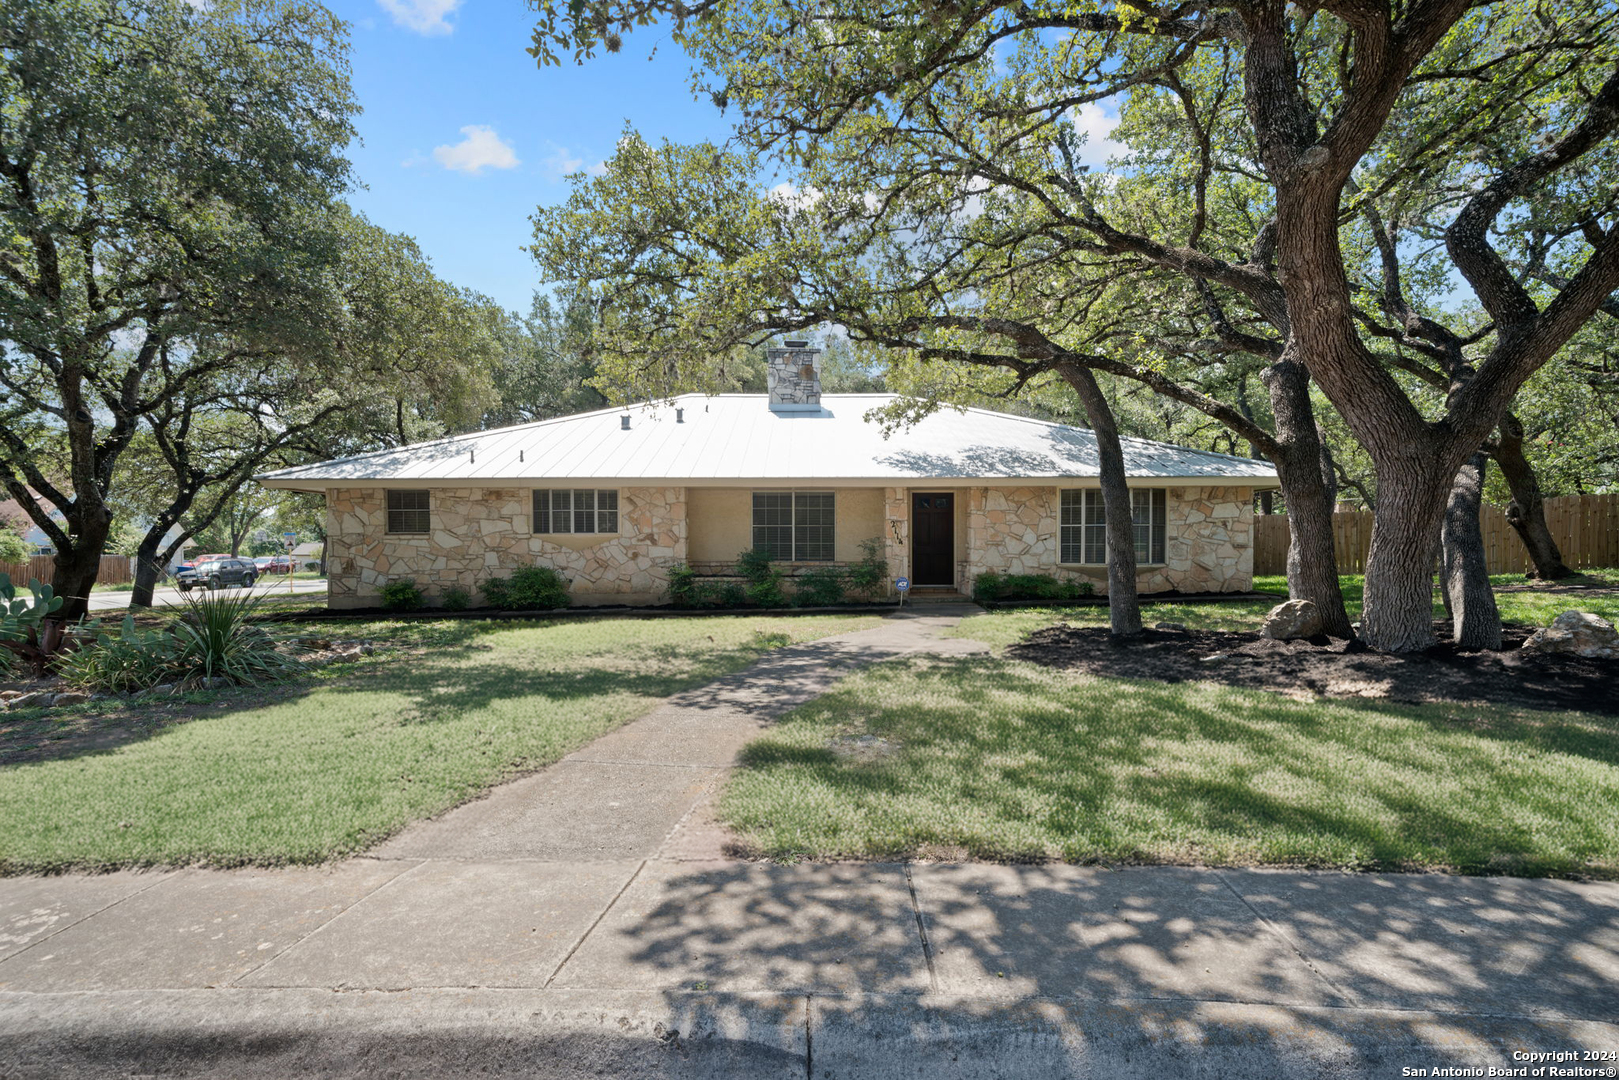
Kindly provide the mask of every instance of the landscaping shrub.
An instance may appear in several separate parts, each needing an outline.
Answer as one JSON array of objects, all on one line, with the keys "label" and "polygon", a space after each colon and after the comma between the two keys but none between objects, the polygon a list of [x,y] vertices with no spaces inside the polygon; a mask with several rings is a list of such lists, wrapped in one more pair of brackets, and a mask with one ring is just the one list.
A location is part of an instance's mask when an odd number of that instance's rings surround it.
[{"label": "landscaping shrub", "polygon": [[991,571],[978,575],[974,582],[974,599],[983,602],[1010,600],[1071,600],[1093,595],[1095,590],[1091,582],[1057,577],[1047,574],[1021,574],[1005,575]]},{"label": "landscaping shrub", "polygon": [[402,578],[389,581],[381,590],[381,605],[391,611],[406,611],[415,610],[423,606],[424,600],[422,592],[413,579]]},{"label": "landscaping shrub", "polygon": [[544,565],[520,568],[507,579],[493,578],[486,580],[479,586],[487,602],[493,606],[505,610],[546,610],[566,607],[569,603],[568,581],[553,568]]},{"label": "landscaping shrub", "polygon": [[793,601],[798,606],[832,606],[842,603],[846,597],[846,582],[849,573],[839,566],[815,567],[793,578],[794,592]]},{"label": "landscaping shrub", "polygon": [[97,628],[92,639],[61,659],[57,666],[58,673],[74,686],[117,693],[130,693],[169,681],[176,681],[181,677],[183,652],[180,641],[169,628],[139,629],[132,615],[126,615],[116,632]]},{"label": "landscaping shrub", "polygon": [[464,611],[470,606],[471,596],[466,590],[458,587],[452,587],[443,594],[441,605],[445,610],[455,612]]},{"label": "landscaping shrub", "polygon": [[697,607],[698,594],[705,584],[699,581],[696,571],[686,564],[678,564],[669,570],[669,593],[672,603],[678,607]]},{"label": "landscaping shrub", "polygon": [[848,568],[848,585],[851,590],[869,598],[875,598],[889,577],[889,568],[885,555],[885,544],[883,538],[879,536],[870,538],[860,543],[862,558]]},{"label": "landscaping shrub", "polygon": [[179,645],[178,671],[182,678],[228,678],[239,683],[253,684],[282,678],[302,670],[302,664],[278,649],[276,641],[265,630],[251,622],[251,617],[260,605],[262,598],[247,594],[212,593],[186,600],[187,609],[171,626]]},{"label": "landscaping shrub", "polygon": [[738,572],[744,579],[747,602],[760,607],[787,607],[788,599],[783,586],[784,576],[780,569],[774,565],[771,554],[761,550],[749,550],[738,554]]}]

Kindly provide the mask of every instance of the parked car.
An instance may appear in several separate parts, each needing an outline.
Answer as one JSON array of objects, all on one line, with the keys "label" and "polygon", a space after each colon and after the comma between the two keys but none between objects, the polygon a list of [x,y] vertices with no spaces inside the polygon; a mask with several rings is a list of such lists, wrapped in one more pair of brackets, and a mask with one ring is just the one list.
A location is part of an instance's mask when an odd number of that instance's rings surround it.
[{"label": "parked car", "polygon": [[175,570],[176,574],[195,569],[203,563],[232,558],[229,554],[219,553],[200,555],[178,565]]},{"label": "parked car", "polygon": [[292,573],[294,568],[294,561],[289,555],[281,554],[272,556],[266,556],[253,560],[259,565],[261,573],[274,573],[283,574]]},{"label": "parked car", "polygon": [[226,557],[198,561],[192,568],[180,570],[176,575],[176,585],[181,592],[188,592],[195,587],[218,589],[231,584],[237,584],[244,588],[251,588],[258,575],[257,568],[249,560]]}]

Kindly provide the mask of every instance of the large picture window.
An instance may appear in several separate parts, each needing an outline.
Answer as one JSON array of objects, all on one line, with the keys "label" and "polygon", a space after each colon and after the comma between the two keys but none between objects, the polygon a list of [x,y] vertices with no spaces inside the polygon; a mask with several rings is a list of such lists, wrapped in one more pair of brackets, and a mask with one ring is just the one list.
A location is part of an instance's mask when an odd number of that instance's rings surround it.
[{"label": "large picture window", "polygon": [[533,491],[533,520],[532,529],[535,534],[611,534],[619,532],[617,490],[569,489],[550,489]]},{"label": "large picture window", "polygon": [[[1060,559],[1061,563],[1101,565],[1106,563],[1106,523],[1103,497],[1099,489],[1069,489],[1061,492],[1060,525]],[[1161,488],[1131,488],[1131,503],[1136,563],[1147,565],[1162,564],[1165,560],[1167,509],[1167,491]]]},{"label": "large picture window", "polygon": [[398,490],[390,489],[387,493],[387,533],[392,534],[428,534],[431,528],[428,490]]},{"label": "large picture window", "polygon": [[834,492],[754,492],[753,497],[753,549],[767,552],[775,559],[798,562],[830,561],[834,558],[835,496]]}]

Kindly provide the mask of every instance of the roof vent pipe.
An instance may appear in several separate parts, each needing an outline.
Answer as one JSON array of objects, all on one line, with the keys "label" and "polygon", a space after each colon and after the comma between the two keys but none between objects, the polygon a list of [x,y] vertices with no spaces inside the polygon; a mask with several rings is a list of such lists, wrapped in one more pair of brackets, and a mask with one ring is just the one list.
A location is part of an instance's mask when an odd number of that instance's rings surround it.
[{"label": "roof vent pipe", "polygon": [[631,418],[629,414],[625,414],[621,416],[621,430],[629,431],[631,427]]},{"label": "roof vent pipe", "polygon": [[676,423],[683,423],[683,408],[678,406],[675,410]]}]

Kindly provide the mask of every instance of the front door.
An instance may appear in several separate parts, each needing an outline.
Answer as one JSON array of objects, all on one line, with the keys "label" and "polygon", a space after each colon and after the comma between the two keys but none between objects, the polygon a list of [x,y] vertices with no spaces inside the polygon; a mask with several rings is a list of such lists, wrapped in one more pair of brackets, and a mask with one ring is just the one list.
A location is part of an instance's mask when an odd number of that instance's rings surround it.
[{"label": "front door", "polygon": [[954,584],[953,495],[949,493],[913,493],[911,510],[912,524],[912,583],[921,586],[950,586]]}]

